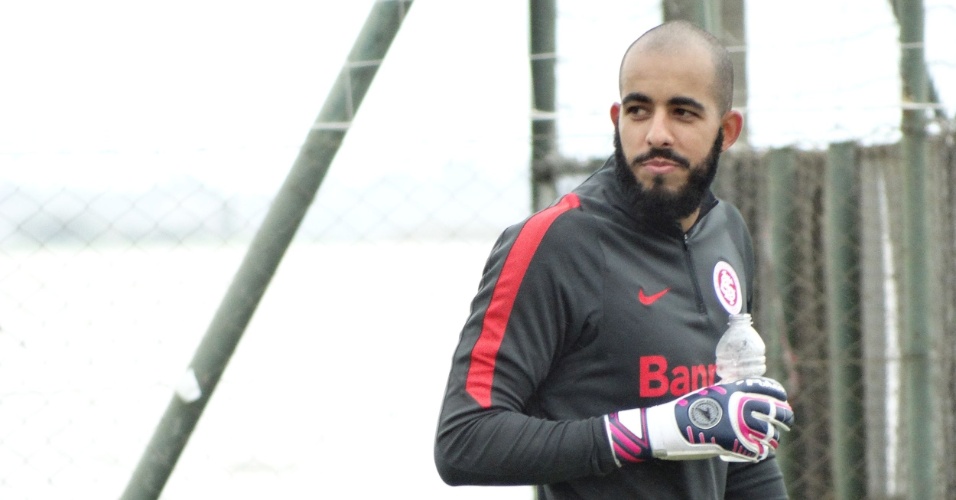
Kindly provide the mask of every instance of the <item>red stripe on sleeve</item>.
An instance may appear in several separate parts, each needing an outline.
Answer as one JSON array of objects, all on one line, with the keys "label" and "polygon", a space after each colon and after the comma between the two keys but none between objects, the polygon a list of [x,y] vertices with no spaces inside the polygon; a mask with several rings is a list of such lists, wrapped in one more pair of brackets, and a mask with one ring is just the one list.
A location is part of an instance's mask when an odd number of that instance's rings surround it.
[{"label": "red stripe on sleeve", "polygon": [[511,313],[516,295],[531,260],[545,234],[555,219],[568,210],[581,206],[578,197],[574,193],[563,196],[559,203],[532,216],[521,229],[505,261],[486,310],[480,335],[472,351],[470,364],[466,382],[466,390],[483,408],[491,407],[491,392],[497,354],[504,337],[504,333]]}]

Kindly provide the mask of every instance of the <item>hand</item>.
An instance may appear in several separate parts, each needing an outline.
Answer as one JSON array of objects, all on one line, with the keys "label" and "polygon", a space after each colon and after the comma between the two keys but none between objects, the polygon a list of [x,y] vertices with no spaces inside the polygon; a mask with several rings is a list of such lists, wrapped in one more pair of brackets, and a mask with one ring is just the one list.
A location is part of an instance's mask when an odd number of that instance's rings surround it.
[{"label": "hand", "polygon": [[674,401],[651,407],[621,411],[606,416],[606,424],[615,455],[619,462],[637,462],[653,458],[672,460],[698,459],[719,456],[728,460],[755,462],[767,458],[777,448],[781,430],[788,431],[794,418],[785,390],[777,381],[767,378],[751,378],[707,387],[686,395]]}]

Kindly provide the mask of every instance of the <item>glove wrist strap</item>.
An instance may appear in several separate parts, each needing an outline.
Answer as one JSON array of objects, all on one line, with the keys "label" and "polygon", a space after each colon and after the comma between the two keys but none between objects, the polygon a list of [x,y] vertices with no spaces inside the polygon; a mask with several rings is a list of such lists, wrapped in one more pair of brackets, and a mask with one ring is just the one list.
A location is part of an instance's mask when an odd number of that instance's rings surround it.
[{"label": "glove wrist strap", "polygon": [[605,423],[610,444],[618,466],[624,463],[637,463],[653,458],[647,428],[645,409],[637,409],[615,412],[605,416]]}]

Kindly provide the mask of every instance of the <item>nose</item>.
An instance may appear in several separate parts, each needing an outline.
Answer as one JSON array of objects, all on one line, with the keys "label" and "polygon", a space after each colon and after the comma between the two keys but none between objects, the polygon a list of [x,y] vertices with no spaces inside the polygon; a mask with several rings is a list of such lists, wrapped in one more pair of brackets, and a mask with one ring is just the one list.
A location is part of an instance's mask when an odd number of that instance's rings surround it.
[{"label": "nose", "polygon": [[655,113],[649,122],[649,127],[646,138],[647,144],[652,147],[661,148],[671,147],[673,144],[673,137],[665,113]]}]

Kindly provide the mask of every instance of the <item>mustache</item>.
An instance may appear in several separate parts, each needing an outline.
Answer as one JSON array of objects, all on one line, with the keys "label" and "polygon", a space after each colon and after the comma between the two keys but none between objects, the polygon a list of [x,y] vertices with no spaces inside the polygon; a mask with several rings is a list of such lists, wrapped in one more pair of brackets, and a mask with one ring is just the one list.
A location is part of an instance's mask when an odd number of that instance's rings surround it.
[{"label": "mustache", "polygon": [[673,151],[673,150],[661,148],[652,148],[644,154],[639,155],[632,160],[632,165],[637,165],[652,159],[657,158],[669,160],[674,162],[686,169],[690,168],[690,161]]}]

